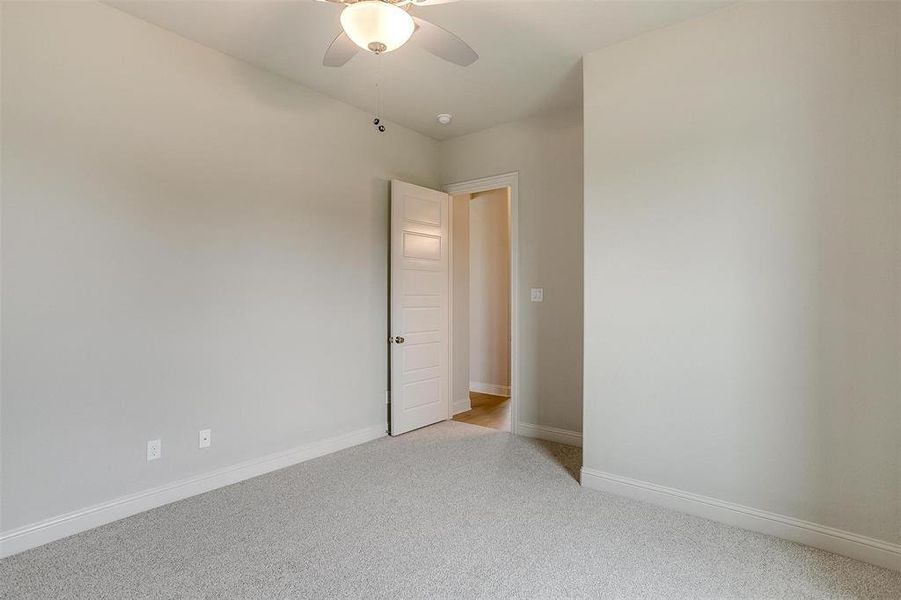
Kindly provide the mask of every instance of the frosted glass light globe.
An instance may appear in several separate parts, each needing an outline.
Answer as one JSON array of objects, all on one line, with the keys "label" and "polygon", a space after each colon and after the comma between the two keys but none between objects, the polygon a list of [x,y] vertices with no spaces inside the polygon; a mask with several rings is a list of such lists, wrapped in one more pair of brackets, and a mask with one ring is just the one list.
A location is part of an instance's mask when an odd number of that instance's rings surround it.
[{"label": "frosted glass light globe", "polygon": [[415,28],[412,17],[402,8],[381,0],[362,0],[344,7],[339,19],[344,30],[353,42],[363,49],[376,53],[388,52],[400,47],[408,41]]}]

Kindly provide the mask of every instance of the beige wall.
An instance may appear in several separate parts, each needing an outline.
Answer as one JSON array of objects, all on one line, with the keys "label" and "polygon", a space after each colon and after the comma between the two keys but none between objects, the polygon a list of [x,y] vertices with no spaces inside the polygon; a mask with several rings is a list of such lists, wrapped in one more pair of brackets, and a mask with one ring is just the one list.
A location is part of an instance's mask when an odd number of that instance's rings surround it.
[{"label": "beige wall", "polygon": [[451,389],[454,414],[470,409],[469,388],[470,377],[469,356],[470,324],[469,320],[470,308],[470,285],[469,274],[470,266],[469,253],[470,249],[469,222],[470,194],[460,194],[452,197],[453,223],[452,231],[453,277],[453,337],[452,384]]},{"label": "beige wall", "polygon": [[[581,110],[574,109],[519,121],[442,142],[440,148],[442,179],[445,184],[514,171],[519,171],[519,289],[515,290],[519,302],[520,421],[579,432],[582,428],[582,371],[581,367],[582,337],[581,229],[582,217],[582,130]],[[544,303],[531,303],[529,290],[533,287],[544,287]]]},{"label": "beige wall", "polygon": [[472,194],[469,209],[469,280],[469,375],[472,388],[478,391],[492,390],[498,392],[510,387],[510,281],[509,192],[507,188]]},{"label": "beige wall", "polygon": [[801,3],[748,3],[640,37],[587,56],[584,62],[585,164],[585,465],[592,469],[725,500],[889,541],[899,542],[899,474],[901,454],[899,232],[899,88],[901,30],[898,3]]},{"label": "beige wall", "polygon": [[[369,115],[98,3],[5,3],[2,21],[2,492],[2,530],[8,529],[227,465],[345,433],[385,426],[388,215],[388,180],[393,177],[438,188],[438,143],[396,125],[377,135]],[[162,438],[162,459],[146,463],[145,441]],[[212,427],[213,447],[197,450],[197,431]]]}]

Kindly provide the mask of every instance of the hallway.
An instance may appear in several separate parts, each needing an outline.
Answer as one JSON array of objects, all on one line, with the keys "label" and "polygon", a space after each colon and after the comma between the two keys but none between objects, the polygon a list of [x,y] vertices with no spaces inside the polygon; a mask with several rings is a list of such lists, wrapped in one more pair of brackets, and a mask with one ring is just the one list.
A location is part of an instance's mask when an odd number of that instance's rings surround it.
[{"label": "hallway", "polygon": [[471,409],[453,416],[453,420],[507,432],[511,431],[511,403],[509,397],[499,396],[476,392],[470,392]]}]

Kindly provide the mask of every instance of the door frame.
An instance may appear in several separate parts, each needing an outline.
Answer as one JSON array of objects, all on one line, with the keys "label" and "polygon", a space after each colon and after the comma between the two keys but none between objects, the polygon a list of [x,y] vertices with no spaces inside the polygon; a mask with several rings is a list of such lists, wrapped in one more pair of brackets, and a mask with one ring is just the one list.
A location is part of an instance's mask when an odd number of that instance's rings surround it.
[{"label": "door frame", "polygon": [[518,256],[519,248],[518,171],[448,184],[444,186],[444,191],[449,194],[449,265],[448,269],[449,287],[449,356],[450,390],[448,402],[448,419],[452,418],[453,405],[457,392],[454,388],[453,352],[453,312],[454,302],[453,279],[454,266],[453,235],[453,196],[467,193],[472,194],[506,187],[510,188],[510,197],[508,221],[510,246],[510,347],[511,369],[510,394],[511,410],[511,434],[518,434],[519,424],[519,354],[518,350],[519,330],[519,305],[518,296],[519,266]]}]

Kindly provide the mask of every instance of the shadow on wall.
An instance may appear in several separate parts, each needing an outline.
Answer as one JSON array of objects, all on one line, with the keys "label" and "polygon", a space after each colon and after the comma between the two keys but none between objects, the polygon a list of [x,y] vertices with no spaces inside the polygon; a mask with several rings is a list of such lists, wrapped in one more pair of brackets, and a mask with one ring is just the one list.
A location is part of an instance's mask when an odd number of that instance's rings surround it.
[{"label": "shadow on wall", "polygon": [[[373,227],[374,235],[384,236],[386,250],[384,254],[373,252],[370,257],[371,272],[374,279],[369,289],[380,289],[383,284],[386,291],[385,304],[385,323],[383,328],[376,322],[371,323],[375,329],[372,336],[386,340],[390,334],[391,269],[390,252],[391,226],[391,200],[390,195],[391,181],[379,178],[371,178],[371,196],[376,217],[373,221]],[[390,390],[391,372],[391,352],[385,343],[386,368],[385,377],[385,389]],[[390,422],[389,408],[386,402],[386,423]],[[377,277],[381,269],[383,269],[384,278]]]}]

